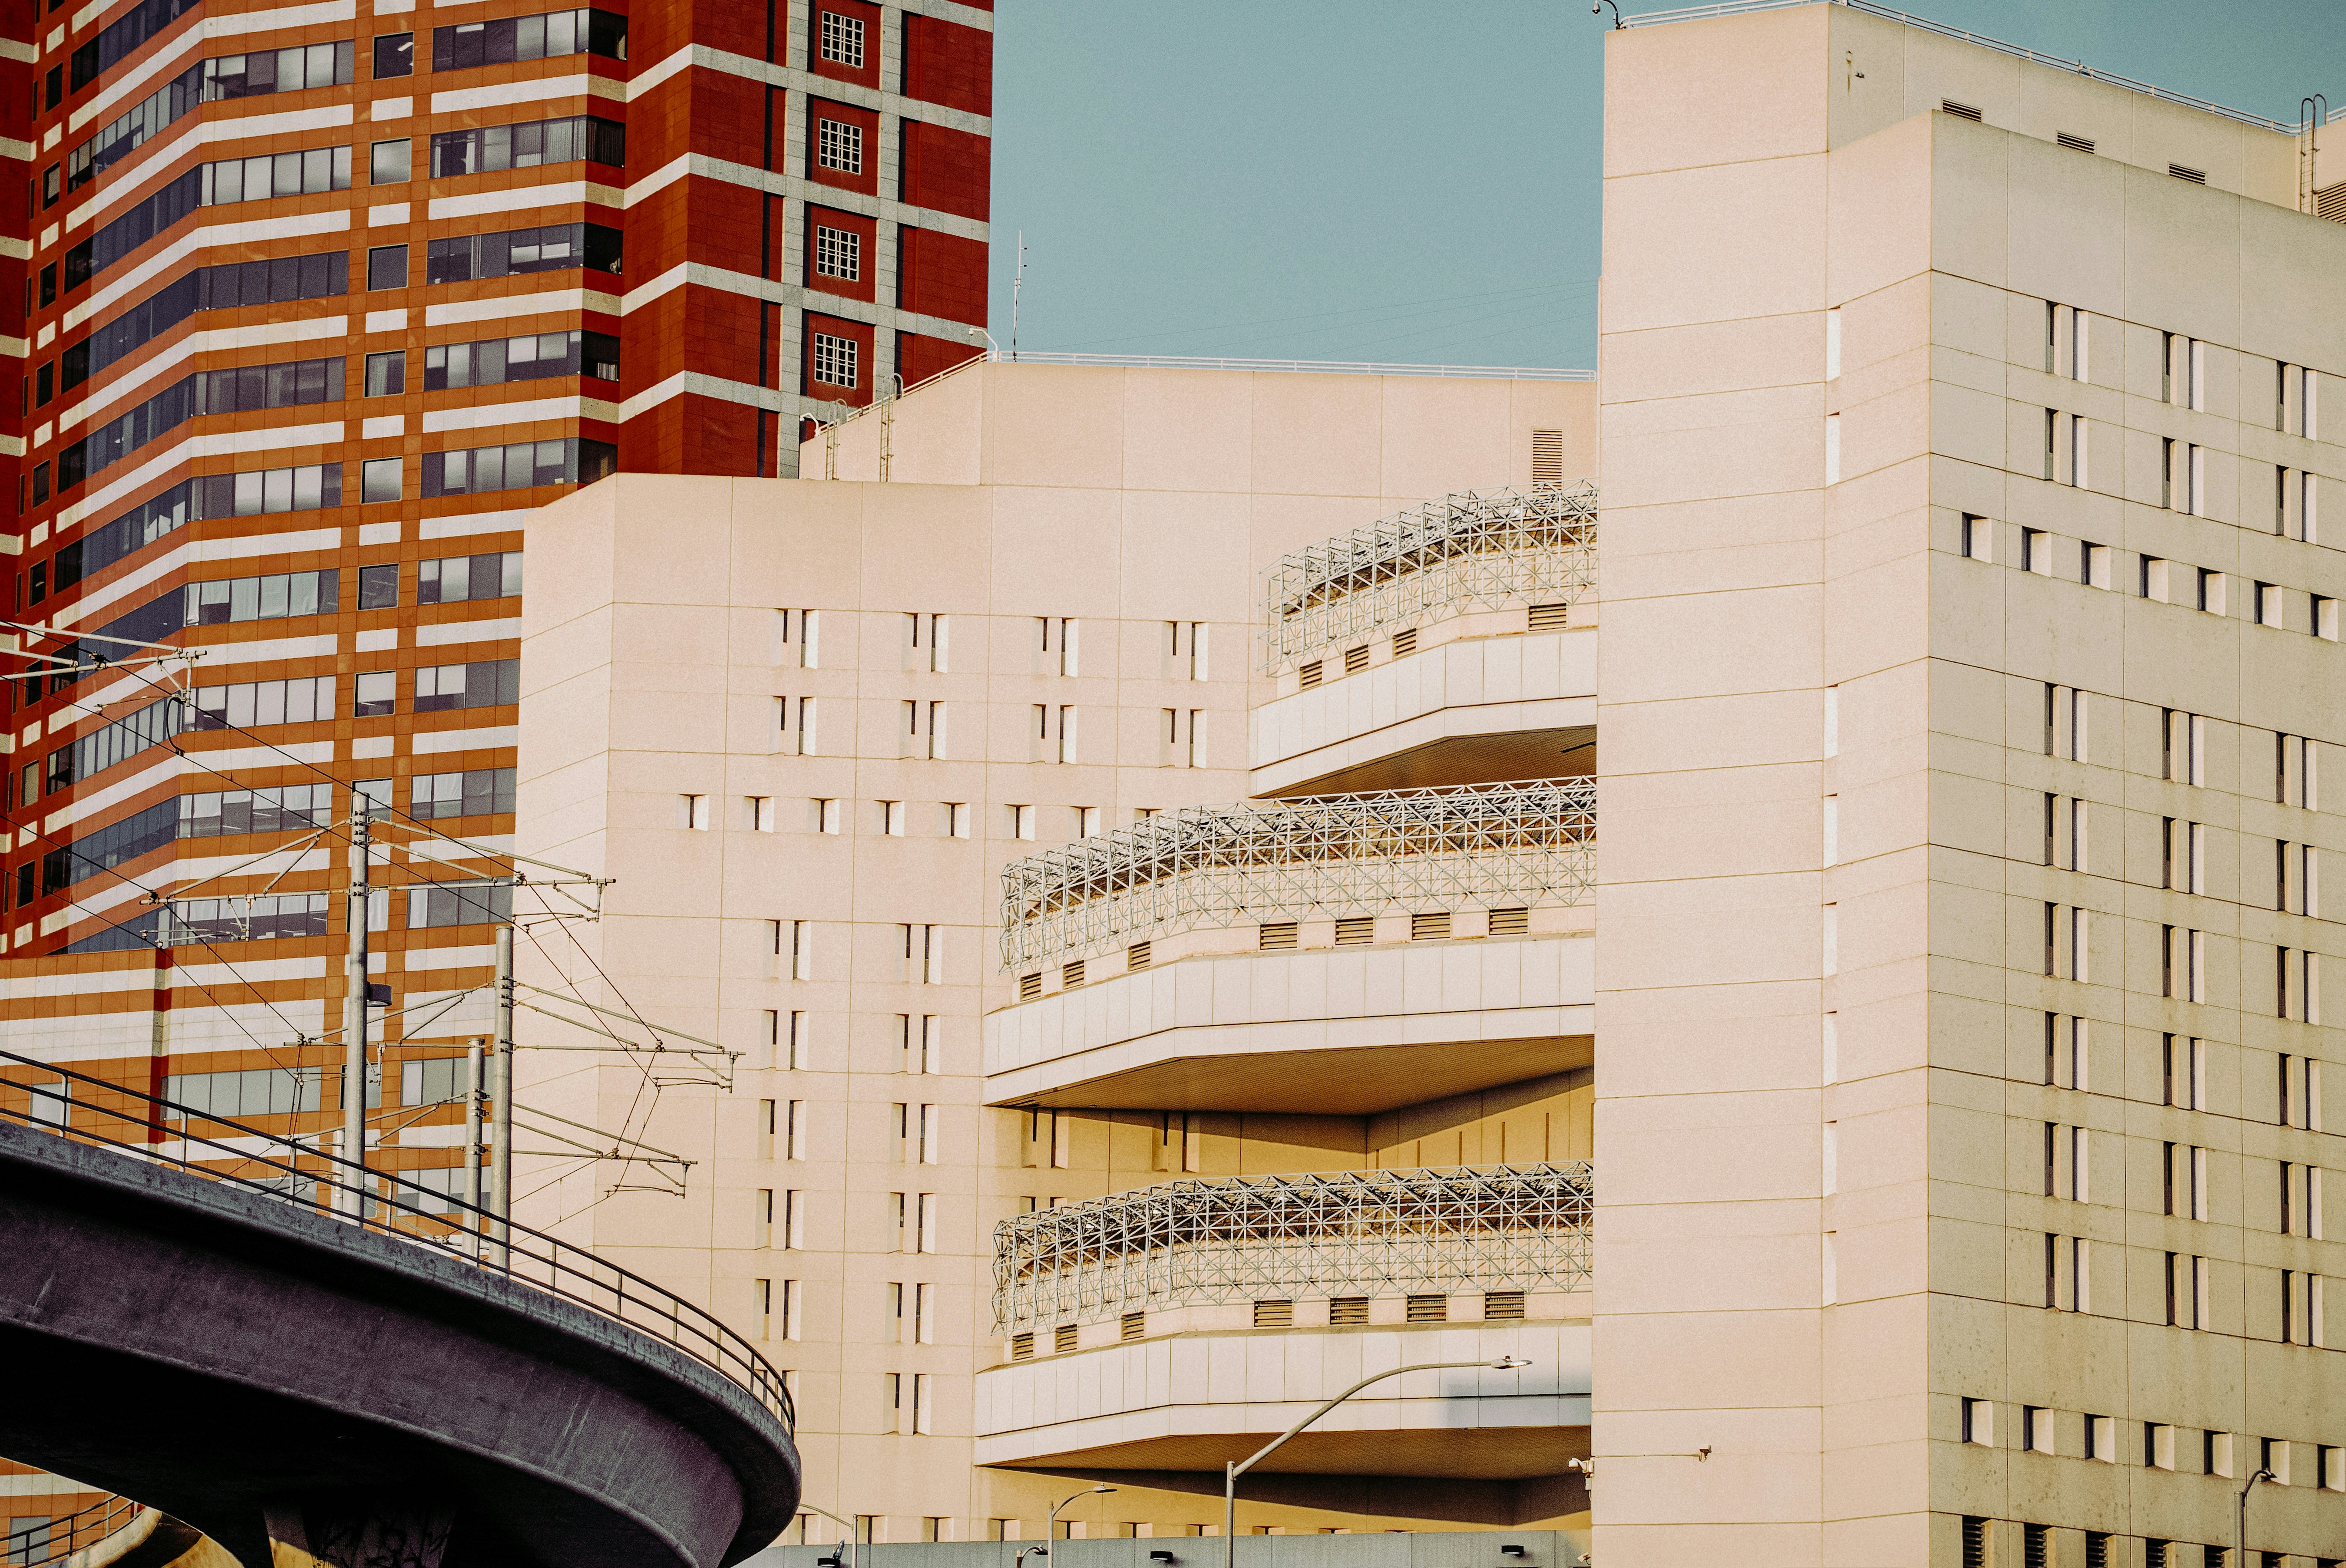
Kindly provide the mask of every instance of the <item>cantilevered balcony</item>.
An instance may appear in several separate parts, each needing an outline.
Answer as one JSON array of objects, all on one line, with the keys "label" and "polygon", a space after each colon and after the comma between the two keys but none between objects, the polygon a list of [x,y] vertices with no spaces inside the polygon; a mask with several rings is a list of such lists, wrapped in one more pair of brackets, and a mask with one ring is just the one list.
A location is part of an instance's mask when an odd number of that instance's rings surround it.
[{"label": "cantilevered balcony", "polygon": [[1018,979],[1020,1001],[985,1020],[988,1099],[994,1104],[1367,1112],[1586,1064],[1593,990],[1587,906],[1594,881],[1594,784],[1584,779],[1185,809],[1005,867],[1001,961]]},{"label": "cantilevered balcony", "polygon": [[1288,555],[1265,574],[1264,636],[1265,673],[1280,677],[1334,650],[1473,612],[1533,605],[1569,607],[1594,587],[1596,494],[1593,481],[1487,492],[1458,493]]},{"label": "cantilevered balcony", "polygon": [[1280,1469],[1489,1478],[1554,1473],[1586,1446],[1592,1169],[1576,1164],[1252,1176],[1176,1181],[1011,1219],[996,1227],[994,1308],[1005,1360],[978,1380],[979,1462],[1203,1471],[1246,1452],[1321,1400],[1377,1369],[1416,1361],[1526,1358],[1529,1369],[1416,1374],[1343,1406],[1290,1447]]},{"label": "cantilevered balcony", "polygon": [[1595,580],[1596,489],[1586,483],[1450,495],[1285,556],[1266,574],[1262,618],[1263,669],[1280,680],[1280,696],[1250,716],[1250,752],[1255,794],[1374,789],[1586,774],[1593,771],[1596,646],[1591,596]]}]

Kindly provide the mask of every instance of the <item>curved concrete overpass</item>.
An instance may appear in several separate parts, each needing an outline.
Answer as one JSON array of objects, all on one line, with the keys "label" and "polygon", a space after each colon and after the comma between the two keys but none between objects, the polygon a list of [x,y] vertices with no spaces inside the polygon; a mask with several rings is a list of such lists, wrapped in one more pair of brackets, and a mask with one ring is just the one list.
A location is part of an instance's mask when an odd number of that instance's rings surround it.
[{"label": "curved concrete overpass", "polygon": [[800,1462],[782,1420],[724,1373],[640,1330],[433,1247],[45,1131],[0,1122],[0,1362],[10,1369],[9,1398],[0,1401],[0,1452],[158,1507],[219,1542],[248,1568],[270,1568],[271,1538],[325,1563],[395,1560],[404,1568],[470,1568],[493,1563],[560,1568],[727,1568],[777,1538],[797,1506]]}]

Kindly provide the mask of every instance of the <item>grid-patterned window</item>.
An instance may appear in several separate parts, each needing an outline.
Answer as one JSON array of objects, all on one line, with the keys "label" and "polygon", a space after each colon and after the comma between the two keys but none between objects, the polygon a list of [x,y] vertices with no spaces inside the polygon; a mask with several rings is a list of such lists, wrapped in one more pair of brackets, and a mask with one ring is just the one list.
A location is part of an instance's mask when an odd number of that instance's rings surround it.
[{"label": "grid-patterned window", "polygon": [[821,168],[859,176],[863,169],[863,134],[862,126],[825,118],[819,121],[817,160]]},{"label": "grid-patterned window", "polygon": [[864,23],[862,19],[824,10],[821,17],[821,56],[823,60],[859,69],[864,66]]},{"label": "grid-patterned window", "polygon": [[815,270],[821,275],[852,281],[861,280],[861,235],[819,224],[816,229]]},{"label": "grid-patterned window", "polygon": [[816,382],[836,386],[853,388],[858,384],[858,344],[852,340],[816,331],[813,335],[813,378]]}]

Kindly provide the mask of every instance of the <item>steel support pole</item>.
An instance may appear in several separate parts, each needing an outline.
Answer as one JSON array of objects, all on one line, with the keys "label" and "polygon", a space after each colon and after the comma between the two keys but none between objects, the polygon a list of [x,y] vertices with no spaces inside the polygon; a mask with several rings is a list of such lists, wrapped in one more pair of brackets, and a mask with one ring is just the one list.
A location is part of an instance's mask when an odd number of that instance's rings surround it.
[{"label": "steel support pole", "polygon": [[512,1018],[514,995],[512,928],[509,922],[498,925],[495,935],[495,1113],[492,1181],[494,1201],[488,1206],[496,1217],[495,1237],[502,1243],[511,1222],[515,1081]]},{"label": "steel support pole", "polygon": [[358,1190],[343,1193],[336,1207],[362,1221],[365,1212],[366,1069],[370,986],[368,940],[369,907],[370,808],[366,796],[354,789],[351,817],[352,867],[349,889],[345,970],[346,993],[343,1029],[345,1048],[342,1084],[342,1156],[352,1166],[342,1173],[342,1183]]}]

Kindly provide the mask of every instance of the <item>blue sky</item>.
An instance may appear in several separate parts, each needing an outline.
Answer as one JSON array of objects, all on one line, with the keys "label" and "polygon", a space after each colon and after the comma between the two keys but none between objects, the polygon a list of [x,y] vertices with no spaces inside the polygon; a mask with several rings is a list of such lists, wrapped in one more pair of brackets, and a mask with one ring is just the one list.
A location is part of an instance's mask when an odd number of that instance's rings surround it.
[{"label": "blue sky", "polygon": [[[994,109],[993,332],[1008,343],[1018,231],[1028,251],[1018,311],[1021,347],[1114,352],[1575,367],[1594,362],[1603,28],[1576,0],[998,0]],[[2230,106],[2294,120],[2303,96],[2323,90],[2346,109],[2346,0],[1932,0],[1919,15]],[[1658,8],[1647,0],[1622,0],[1627,13]]]}]

